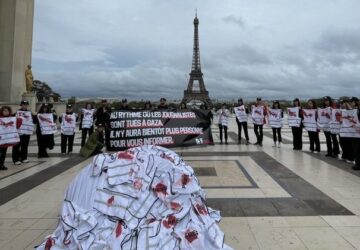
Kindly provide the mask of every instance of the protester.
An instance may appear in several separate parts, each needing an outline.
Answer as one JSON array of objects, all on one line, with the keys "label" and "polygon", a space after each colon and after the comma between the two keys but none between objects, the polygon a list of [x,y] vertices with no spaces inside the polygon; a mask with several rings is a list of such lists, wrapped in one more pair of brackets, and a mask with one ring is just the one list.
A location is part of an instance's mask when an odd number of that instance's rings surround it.
[{"label": "protester", "polygon": [[354,111],[353,122],[354,130],[355,130],[353,134],[352,135],[352,146],[355,164],[352,167],[353,170],[360,170],[360,121],[360,112],[359,99],[356,97],[352,97],[350,101],[351,101],[351,106]]},{"label": "protester", "polygon": [[144,105],[143,110],[151,110],[152,108],[152,103],[149,101],[145,101]]},{"label": "protester", "polygon": [[59,121],[61,125],[61,151],[62,155],[68,154],[68,155],[72,154],[73,150],[73,145],[75,134],[76,123],[78,119],[78,116],[73,112],[73,108],[71,104],[67,104],[66,107],[66,113],[64,113],[59,117]]},{"label": "protester", "polygon": [[185,102],[181,102],[179,106],[179,110],[183,110],[187,109],[187,106]]},{"label": "protester", "polygon": [[308,134],[310,142],[310,151],[313,152],[319,153],[320,151],[320,145],[319,132],[317,124],[317,109],[316,102],[313,100],[309,100],[307,104],[307,109],[303,109],[303,123],[305,128],[308,132]]},{"label": "protester", "polygon": [[318,109],[317,115],[318,117],[318,125],[324,132],[326,139],[327,148],[327,152],[326,156],[328,157],[332,157],[337,158],[340,152],[339,148],[339,144],[337,139],[337,135],[331,133],[330,122],[331,124],[331,119],[333,104],[332,98],[329,96],[325,96],[323,99],[323,107]]},{"label": "protester", "polygon": [[293,138],[293,150],[302,150],[302,144],[303,146],[302,138],[303,124],[302,122],[303,114],[300,101],[298,97],[293,100],[293,106],[287,109],[288,111],[288,122],[290,127],[291,127]]},{"label": "protester", "polygon": [[279,101],[275,100],[273,104],[271,109],[269,109],[267,113],[270,126],[271,126],[273,134],[273,139],[274,143],[273,147],[280,147],[282,142],[281,129],[283,125],[282,122],[283,116],[283,112],[281,109]]},{"label": "protester", "polygon": [[97,124],[97,126],[94,132],[94,133],[91,134],[83,147],[82,147],[80,151],[81,155],[87,158],[93,155],[95,155],[101,153],[101,150],[104,146],[104,137],[103,133],[105,128],[104,128],[103,124]]},{"label": "protester", "polygon": [[7,170],[8,168],[4,165],[6,156],[7,150],[9,146],[13,146],[19,143],[20,141],[19,135],[17,129],[19,129],[22,123],[22,119],[12,116],[12,111],[10,107],[8,106],[2,106],[0,109],[0,170]]},{"label": "protester", "polygon": [[127,99],[122,99],[121,104],[121,110],[130,110],[130,107],[129,107]]},{"label": "protester", "polygon": [[219,117],[218,124],[220,132],[220,144],[224,143],[223,142],[223,129],[224,131],[225,144],[228,144],[228,136],[227,132],[230,113],[227,107],[226,103],[223,103],[221,109],[220,108],[217,112],[217,116]]},{"label": "protester", "polygon": [[267,108],[263,105],[262,100],[259,96],[256,100],[255,106],[254,104],[251,109],[251,113],[253,121],[254,127],[254,131],[257,139],[256,143],[253,144],[256,145],[262,146],[263,138],[263,126],[265,122],[266,109]]},{"label": "protester", "polygon": [[160,101],[160,103],[157,108],[160,109],[168,109],[168,106],[166,102],[167,100],[165,98],[161,98]]},{"label": "protester", "polygon": [[82,132],[81,143],[81,147],[85,145],[86,139],[88,134],[89,136],[93,133],[94,129],[95,111],[96,110],[92,107],[94,106],[90,103],[86,103],[84,110],[83,108],[82,110],[80,118],[80,122],[79,127]]},{"label": "protester", "polygon": [[111,110],[109,106],[108,105],[107,100],[102,100],[101,105],[101,106],[96,112],[96,120],[95,125],[98,126],[99,124],[103,124],[101,125],[104,126],[105,132],[104,130],[105,136],[105,144],[108,148],[110,145],[110,118]]},{"label": "protester", "polygon": [[54,133],[55,135],[57,128],[56,129],[56,124],[55,122],[57,118],[53,111],[50,108],[49,104],[46,103],[41,106],[37,115],[34,121],[37,126],[36,125],[36,130],[38,149],[38,158],[49,157],[47,152],[47,148],[51,150],[52,150],[55,144],[54,141]]},{"label": "protester", "polygon": [[[340,145],[342,149],[342,144],[341,137],[338,135],[340,134],[341,123],[342,117],[342,111],[340,106],[333,103],[333,108],[331,109],[331,113],[330,130],[331,136],[333,143],[333,156],[334,158],[338,158],[338,157],[335,152],[339,152],[338,154],[340,154],[340,151],[339,145]],[[338,147],[337,145],[338,150],[336,150],[336,143],[338,141]],[[339,136],[339,138],[339,139],[336,138]]]},{"label": "protester", "polygon": [[21,101],[20,105],[20,109],[18,109],[16,113],[16,117],[22,120],[22,123],[18,130],[19,135],[20,139],[20,143],[13,146],[12,155],[12,159],[15,165],[20,165],[21,163],[25,163],[29,162],[27,158],[28,156],[28,147],[29,145],[30,137],[33,133],[34,129],[34,117],[31,111],[30,112],[28,108],[29,106],[29,102],[27,101]]},{"label": "protester", "polygon": [[249,109],[244,105],[243,100],[241,97],[240,99],[238,99],[237,107],[234,108],[234,109],[236,116],[236,121],[238,129],[238,144],[241,144],[241,138],[242,128],[244,131],[246,141],[246,145],[247,145],[251,142],[249,142],[248,128],[247,123],[249,111]]},{"label": "protester", "polygon": [[347,112],[350,112],[348,111],[353,109],[352,108],[349,102],[351,101],[347,98],[345,98],[341,100],[341,123],[339,135],[340,145],[342,149],[342,154],[341,159],[349,163],[353,163],[354,159],[354,155],[353,154],[351,137],[349,137],[348,132],[348,128],[344,126],[349,126],[348,121],[348,119],[344,119],[344,116],[347,117]]}]

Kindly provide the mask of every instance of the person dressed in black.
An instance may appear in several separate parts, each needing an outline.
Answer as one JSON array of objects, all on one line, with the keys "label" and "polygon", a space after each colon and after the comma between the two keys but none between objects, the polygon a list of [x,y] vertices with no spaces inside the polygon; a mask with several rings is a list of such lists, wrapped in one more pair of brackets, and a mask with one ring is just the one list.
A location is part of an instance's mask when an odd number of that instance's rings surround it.
[{"label": "person dressed in black", "polygon": [[95,111],[96,110],[92,107],[94,106],[90,103],[87,103],[84,109],[82,109],[80,117],[80,122],[79,127],[82,132],[81,143],[82,148],[85,144],[87,136],[88,134],[89,136],[93,133],[94,129]]},{"label": "person dressed in black", "polygon": [[360,110],[359,99],[356,97],[352,97],[350,101],[351,101],[351,104],[352,108],[357,110],[357,124],[355,125],[356,127],[356,134],[353,138],[352,136],[352,146],[355,164],[352,167],[353,170],[360,170],[360,121]]},{"label": "person dressed in black", "polygon": [[129,107],[127,99],[122,99],[121,104],[121,110],[130,110],[130,107]]},{"label": "person dressed in black", "polygon": [[61,125],[61,152],[64,156],[67,153],[69,156],[73,151],[73,145],[75,134],[76,123],[78,119],[78,117],[73,111],[72,105],[71,104],[67,104],[66,109],[66,113],[64,113],[59,117],[59,121]]},{"label": "person dressed in black", "polygon": [[166,102],[168,101],[164,98],[161,98],[160,101],[160,103],[157,108],[160,109],[168,109],[168,106]]},{"label": "person dressed in black", "polygon": [[[347,163],[351,163],[355,160],[354,159],[352,144],[352,138],[346,135],[346,133],[342,133],[343,128],[343,124],[342,123],[340,130],[340,135],[339,137],[340,141],[340,145],[342,149],[342,154],[341,159],[347,162]],[[345,98],[341,100],[341,108],[344,110],[351,110],[352,108],[349,98]]]},{"label": "person dressed in black", "polygon": [[181,102],[178,109],[181,110],[186,110],[187,108],[187,106],[185,102]]},{"label": "person dressed in black", "polygon": [[30,139],[30,137],[33,133],[34,127],[34,116],[28,108],[29,106],[29,102],[27,101],[21,101],[20,105],[20,109],[16,111],[16,117],[22,119],[22,124],[18,131],[20,139],[20,143],[14,146],[13,145],[12,155],[12,159],[15,165],[20,165],[21,163],[25,163],[29,162],[27,158],[28,156],[28,147]]},{"label": "person dressed in black", "polygon": [[302,111],[301,104],[299,98],[295,98],[293,101],[293,107],[298,107],[298,114],[296,114],[299,118],[300,124],[298,127],[294,126],[291,127],[293,138],[293,150],[302,150],[303,143],[302,138],[303,128],[303,124],[301,121],[303,116],[302,115]]},{"label": "person dressed in black", "polygon": [[[53,150],[55,144],[54,141],[54,134],[56,130],[56,125],[55,121],[57,120],[57,117],[50,107],[49,104],[45,103],[40,108],[37,116],[36,116],[34,121],[36,125],[36,130],[38,149],[38,158],[40,158],[49,157],[47,151],[47,149]],[[48,116],[42,116],[43,114]]]},{"label": "person dressed in black", "polygon": [[[241,144],[241,138],[242,128],[244,131],[246,141],[246,145],[248,145],[250,144],[248,132],[247,117],[249,113],[249,108],[244,105],[243,100],[241,97],[240,99],[238,99],[237,107],[235,107],[237,115],[236,117],[236,121],[238,129],[238,144]],[[241,120],[241,121],[239,120],[240,118]]]},{"label": "person dressed in black", "polygon": [[152,105],[150,101],[145,101],[144,105],[143,110],[152,110]]},{"label": "person dressed in black", "polygon": [[107,100],[102,100],[101,105],[101,107],[97,109],[96,114],[96,120],[95,125],[98,126],[99,126],[100,123],[104,128],[105,132],[105,144],[108,149],[110,146],[110,118],[111,110],[109,106],[108,105]]},{"label": "person dressed in black", "polygon": [[[337,158],[340,153],[339,144],[336,134],[333,134],[329,131],[324,131],[325,137],[326,137],[327,151],[326,157],[332,157]],[[334,108],[332,98],[329,96],[325,96],[323,99],[323,108]]]}]

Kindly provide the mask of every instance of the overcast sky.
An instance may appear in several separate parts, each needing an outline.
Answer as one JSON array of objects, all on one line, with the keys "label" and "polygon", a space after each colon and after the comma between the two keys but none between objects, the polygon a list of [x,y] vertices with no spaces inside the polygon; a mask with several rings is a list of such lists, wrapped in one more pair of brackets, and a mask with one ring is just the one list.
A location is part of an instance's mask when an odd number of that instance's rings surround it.
[{"label": "overcast sky", "polygon": [[32,65],[35,78],[46,82],[63,96],[94,97],[111,97],[158,100],[160,96],[180,100],[187,85],[187,78],[191,68],[193,41],[193,23],[195,8],[198,9],[201,63],[205,84],[211,98],[230,99],[241,97],[249,99],[259,96],[278,99],[307,98],[328,95],[335,97],[346,95],[360,96],[360,24],[359,20],[360,0],[205,0],[75,0],[36,0],[35,11]]}]

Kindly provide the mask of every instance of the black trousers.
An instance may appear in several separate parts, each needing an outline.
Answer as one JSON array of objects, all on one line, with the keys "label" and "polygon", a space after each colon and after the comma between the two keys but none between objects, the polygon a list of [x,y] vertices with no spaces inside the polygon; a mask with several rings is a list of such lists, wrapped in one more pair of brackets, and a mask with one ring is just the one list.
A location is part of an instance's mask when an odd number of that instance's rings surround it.
[{"label": "black trousers", "polygon": [[308,133],[310,141],[310,151],[315,151],[320,152],[320,147],[319,132],[309,131],[308,132]]},{"label": "black trousers", "polygon": [[61,134],[61,153],[66,153],[66,149],[68,145],[68,150],[67,152],[69,153],[73,151],[73,144],[75,135],[67,135]]},{"label": "black trousers", "polygon": [[254,131],[257,139],[257,143],[262,143],[263,139],[263,125],[260,125],[254,124]]},{"label": "black trousers", "polygon": [[248,131],[247,122],[240,122],[237,118],[236,120],[238,128],[238,140],[241,141],[241,137],[242,129],[243,128],[246,140],[249,141]]},{"label": "black trousers", "polygon": [[12,153],[12,159],[14,163],[18,161],[22,161],[27,159],[28,153],[28,147],[30,139],[30,135],[20,135],[20,143],[16,144],[18,145],[13,146]]},{"label": "black trousers", "polygon": [[220,136],[220,140],[222,143],[223,139],[223,129],[224,131],[225,142],[227,142],[228,138],[227,130],[228,128],[227,126],[220,124],[219,123]]},{"label": "black trousers", "polygon": [[352,142],[352,138],[348,137],[340,137],[340,141],[343,153],[342,154],[342,159],[352,161],[354,161],[354,154]]},{"label": "black trousers", "polygon": [[94,129],[93,125],[91,128],[82,128],[82,132],[81,147],[83,147],[84,146],[86,141],[87,135],[89,135],[89,136],[93,133]]},{"label": "black trousers", "polygon": [[302,138],[302,134],[303,130],[302,126],[298,127],[291,127],[292,131],[293,139],[293,148],[296,149],[301,150],[303,145]]},{"label": "black trousers", "polygon": [[340,152],[338,139],[336,134],[331,134],[330,132],[324,131],[324,132],[326,139],[327,149],[327,153],[330,155],[338,155]]},{"label": "black trousers", "polygon": [[355,163],[356,166],[360,167],[360,138],[352,138],[352,144],[353,152]]},{"label": "black trousers", "polygon": [[0,167],[3,166],[4,166],[5,158],[6,158],[7,148],[9,147],[0,147]]},{"label": "black trousers", "polygon": [[273,134],[273,141],[275,142],[277,141],[282,142],[281,132],[281,128],[272,128]]},{"label": "black trousers", "polygon": [[46,136],[41,134],[42,133],[37,133],[37,137],[38,151],[38,157],[48,157],[47,148],[47,140]]}]

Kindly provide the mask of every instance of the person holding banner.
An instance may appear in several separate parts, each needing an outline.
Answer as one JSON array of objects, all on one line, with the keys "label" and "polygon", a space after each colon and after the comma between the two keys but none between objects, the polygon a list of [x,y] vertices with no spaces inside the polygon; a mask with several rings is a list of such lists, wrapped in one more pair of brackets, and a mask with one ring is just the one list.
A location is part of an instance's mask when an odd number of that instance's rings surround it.
[{"label": "person holding banner", "polygon": [[317,109],[316,102],[313,100],[309,100],[307,104],[307,109],[303,109],[303,123],[305,128],[308,132],[310,143],[310,151],[313,152],[319,153],[320,151],[320,145],[319,132],[317,124]]},{"label": "person holding banner", "polygon": [[30,139],[30,137],[33,133],[34,127],[34,118],[32,112],[28,110],[29,102],[27,101],[21,101],[20,105],[20,109],[16,111],[16,117],[22,120],[22,124],[19,128],[18,131],[20,139],[20,143],[14,146],[13,145],[12,155],[12,159],[15,165],[20,165],[21,163],[25,163],[29,162],[27,158],[28,154],[28,147]]},{"label": "person holding banner", "polygon": [[38,158],[40,158],[49,157],[47,151],[48,147],[51,151],[55,145],[54,140],[54,134],[56,133],[57,129],[56,124],[55,122],[57,118],[53,111],[50,108],[49,104],[45,103],[40,108],[35,120],[35,124],[37,124],[36,129],[37,140],[38,146]]},{"label": "person holding banner", "polygon": [[352,108],[349,102],[351,101],[347,98],[345,98],[341,100],[341,123],[339,135],[340,143],[342,150],[342,154],[341,159],[349,163],[353,163],[354,159],[354,155],[353,154],[351,137],[348,135],[348,131],[352,124],[348,124],[349,120],[347,119],[348,117],[348,112],[351,112]]},{"label": "person holding banner", "polygon": [[[330,132],[333,142],[338,141],[338,148],[337,153],[338,151],[340,155],[340,151],[339,144],[343,148],[341,138],[339,135],[339,141],[337,138],[340,133],[341,122],[342,118],[342,112],[340,107],[337,107],[338,105],[333,104],[333,108],[331,110]],[[333,152],[335,152],[336,152],[336,146],[333,146]],[[334,153],[333,153],[333,157],[336,158],[337,158],[336,154]]]},{"label": "person holding banner", "polygon": [[330,127],[332,112],[332,108],[333,104],[332,100],[330,96],[325,96],[323,99],[323,108],[318,108],[317,114],[318,118],[318,127],[323,130],[326,138],[327,148],[327,152],[326,157],[332,157],[337,158],[340,152],[339,147],[339,145],[336,134],[332,134],[331,131]]},{"label": "person holding banner", "polygon": [[266,108],[262,103],[261,99],[259,96],[256,100],[255,106],[254,104],[252,107],[251,112],[254,126],[254,130],[257,140],[257,142],[253,144],[256,145],[262,146],[263,136],[263,126],[265,122]]},{"label": "person holding banner", "polygon": [[68,147],[67,154],[69,155],[71,154],[73,150],[73,146],[74,138],[75,134],[76,122],[78,118],[76,114],[73,112],[72,105],[67,103],[66,108],[66,113],[64,113],[59,117],[59,121],[61,125],[61,152],[64,156],[66,154],[66,150]]},{"label": "person holding banner", "polygon": [[22,123],[22,119],[16,117],[11,115],[12,111],[10,107],[8,106],[4,106],[0,108],[0,170],[7,170],[8,168],[4,166],[7,150],[9,146],[13,146],[19,143],[20,141],[19,135],[17,129],[20,128],[20,127]]},{"label": "person holding banner", "polygon": [[227,131],[230,114],[229,109],[228,111],[227,106],[225,102],[222,106],[222,108],[217,111],[217,114],[219,118],[218,122],[220,133],[220,144],[224,143],[223,142],[223,131],[224,129],[225,144],[228,144],[227,139],[228,141],[228,136]]},{"label": "person holding banner", "polygon": [[150,101],[145,101],[143,110],[152,110],[152,105]]},{"label": "person holding banner", "polygon": [[187,108],[187,106],[185,102],[181,102],[178,109],[181,110],[186,110]]},{"label": "person holding banner", "polygon": [[353,126],[355,128],[355,132],[352,137],[352,146],[355,164],[352,168],[354,170],[360,170],[360,110],[359,99],[356,97],[352,97],[350,101],[351,101],[351,107],[352,107],[354,111]]},{"label": "person holding banner", "polygon": [[164,109],[168,109],[168,106],[166,102],[167,100],[166,99],[162,97],[160,100],[160,104],[158,105],[157,109],[161,109],[159,110]]},{"label": "person holding banner", "polygon": [[282,126],[283,112],[281,109],[279,101],[275,100],[273,104],[271,109],[268,110],[267,114],[269,123],[272,128],[274,145],[272,146],[275,147],[280,147],[282,142],[281,131]]},{"label": "person holding banner", "polygon": [[81,145],[82,146],[86,145],[85,144],[87,135],[89,135],[89,136],[93,133],[94,129],[94,125],[95,115],[94,116],[95,110],[92,104],[90,103],[86,103],[84,110],[83,108],[80,117],[80,123],[79,127],[82,132]]},{"label": "person holding banner", "polygon": [[303,114],[302,116],[302,111],[301,104],[299,98],[295,98],[293,101],[293,107],[289,107],[287,110],[288,114],[288,124],[291,128],[293,137],[293,150],[302,150],[302,144],[303,146],[302,139],[303,125],[302,120]]},{"label": "person holding banner", "polygon": [[242,128],[243,128],[246,140],[246,145],[250,144],[249,139],[247,123],[249,111],[247,107],[244,105],[243,100],[241,97],[238,101],[237,105],[234,109],[236,116],[236,120],[238,128],[238,144],[241,144],[241,136]]}]

